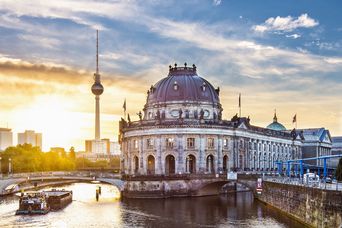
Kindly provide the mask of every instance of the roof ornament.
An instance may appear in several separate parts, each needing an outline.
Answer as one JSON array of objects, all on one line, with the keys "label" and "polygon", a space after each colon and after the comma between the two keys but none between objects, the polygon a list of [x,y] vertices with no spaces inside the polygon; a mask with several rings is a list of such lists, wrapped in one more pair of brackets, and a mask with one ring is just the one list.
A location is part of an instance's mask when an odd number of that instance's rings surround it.
[{"label": "roof ornament", "polygon": [[195,64],[191,65],[193,66],[194,71],[196,71],[196,65]]},{"label": "roof ornament", "polygon": [[176,64],[175,62],[174,67],[177,68],[177,63]]},{"label": "roof ornament", "polygon": [[186,62],[184,64],[186,70],[187,66],[187,63]]},{"label": "roof ornament", "polygon": [[274,115],[273,122],[277,123],[275,122],[277,122],[276,109],[274,111]]},{"label": "roof ornament", "polygon": [[216,87],[218,88],[216,89],[215,90],[218,96],[220,92],[220,87]]}]

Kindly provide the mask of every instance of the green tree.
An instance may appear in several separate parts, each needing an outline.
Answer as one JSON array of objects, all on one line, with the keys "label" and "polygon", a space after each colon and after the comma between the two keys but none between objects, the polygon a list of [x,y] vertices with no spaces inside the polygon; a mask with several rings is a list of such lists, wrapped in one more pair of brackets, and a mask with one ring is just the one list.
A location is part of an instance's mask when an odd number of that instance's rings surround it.
[{"label": "green tree", "polygon": [[336,171],[336,178],[338,181],[342,181],[342,158],[340,158],[339,161]]},{"label": "green tree", "polygon": [[70,159],[74,161],[76,158],[75,150],[73,146],[69,149],[69,155]]},{"label": "green tree", "polygon": [[23,172],[29,172],[50,171],[73,170],[75,169],[75,161],[68,156],[54,152],[43,153],[39,147],[34,147],[30,144],[25,144],[23,145],[19,145],[15,147],[8,147],[5,151],[1,153],[2,161],[2,169],[3,173],[7,173],[8,171],[9,157],[12,162],[12,172],[16,173]]}]

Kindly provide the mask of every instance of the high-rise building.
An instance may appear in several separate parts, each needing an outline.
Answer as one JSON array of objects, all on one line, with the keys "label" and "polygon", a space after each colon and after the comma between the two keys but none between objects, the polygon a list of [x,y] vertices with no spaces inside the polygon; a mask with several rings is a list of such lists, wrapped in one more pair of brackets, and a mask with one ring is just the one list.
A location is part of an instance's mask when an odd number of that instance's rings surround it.
[{"label": "high-rise building", "polygon": [[12,129],[6,128],[0,128],[0,151],[2,151],[6,149],[8,147],[13,145],[13,134],[11,130]]},{"label": "high-rise building", "polygon": [[18,144],[21,145],[26,144],[24,143],[31,144],[33,146],[37,146],[41,148],[42,148],[42,133],[35,133],[35,131],[31,130],[25,130],[25,132],[23,133],[18,133]]}]

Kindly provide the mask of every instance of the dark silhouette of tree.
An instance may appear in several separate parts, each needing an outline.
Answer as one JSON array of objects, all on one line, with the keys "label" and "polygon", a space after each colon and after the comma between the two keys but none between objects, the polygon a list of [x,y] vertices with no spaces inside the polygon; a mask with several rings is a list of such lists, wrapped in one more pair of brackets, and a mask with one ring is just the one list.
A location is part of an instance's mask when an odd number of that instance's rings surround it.
[{"label": "dark silhouette of tree", "polygon": [[339,161],[336,171],[336,178],[338,181],[342,181],[342,158],[340,158]]}]

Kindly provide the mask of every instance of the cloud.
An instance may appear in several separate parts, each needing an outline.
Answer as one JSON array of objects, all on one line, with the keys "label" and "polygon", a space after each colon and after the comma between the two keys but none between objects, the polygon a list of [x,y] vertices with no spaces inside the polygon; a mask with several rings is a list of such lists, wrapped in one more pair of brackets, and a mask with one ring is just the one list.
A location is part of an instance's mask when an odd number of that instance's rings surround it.
[{"label": "cloud", "polygon": [[52,49],[56,49],[61,44],[60,40],[53,38],[44,37],[35,35],[23,34],[24,35],[20,35],[19,38],[20,39],[26,42],[33,43],[41,47],[49,48]]},{"label": "cloud", "polygon": [[301,15],[297,18],[293,18],[292,16],[283,17],[277,16],[276,18],[272,17],[268,18],[263,24],[253,26],[252,28],[254,31],[262,33],[268,31],[283,31],[290,32],[298,28],[309,28],[317,26],[319,22],[309,17],[306,13]]},{"label": "cloud", "polygon": [[289,35],[286,35],[287,38],[291,38],[296,39],[301,37],[301,35],[297,34],[293,34]]},{"label": "cloud", "polygon": [[61,19],[65,19],[70,20],[77,24],[87,26],[93,29],[103,30],[107,28],[92,18],[86,16],[95,15],[98,17],[121,18],[126,18],[136,16],[135,4],[132,4],[132,1],[121,1],[109,2],[107,1],[101,2],[93,0],[75,1],[66,0],[52,1],[32,1],[28,2],[24,0],[10,1],[12,0],[2,0],[0,6],[0,10],[7,12],[8,15],[14,15],[18,17],[27,16],[38,18]]},{"label": "cloud", "polygon": [[213,0],[213,4],[216,6],[220,5],[222,2],[222,0]]},{"label": "cloud", "polygon": [[[68,93],[70,88],[74,85],[76,89],[80,85],[84,85],[90,87],[93,79],[93,72],[89,72],[84,70],[76,70],[71,67],[52,63],[33,63],[19,59],[11,58],[0,54],[0,75],[3,79],[6,78],[9,83],[18,84],[27,83],[31,85],[44,85],[50,88],[47,92],[52,92],[53,89],[57,90],[63,88],[64,85],[66,89],[64,92]],[[142,82],[147,83],[141,77],[142,72],[137,75],[130,75],[108,74],[104,72],[102,75],[102,81],[105,86],[110,86],[123,87],[130,91],[131,89],[140,92],[144,92],[146,89],[139,86]],[[35,90],[36,94],[40,94],[40,90]],[[45,91],[43,87],[42,94]]]}]

